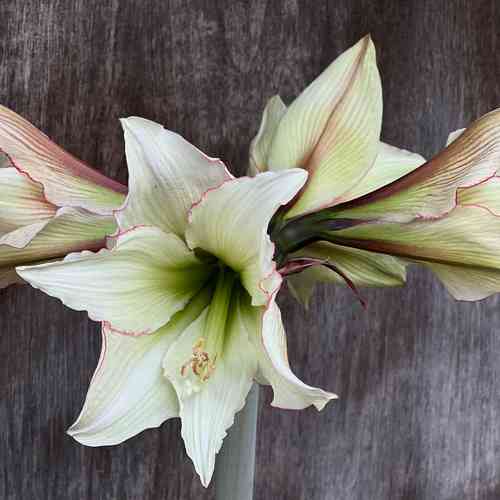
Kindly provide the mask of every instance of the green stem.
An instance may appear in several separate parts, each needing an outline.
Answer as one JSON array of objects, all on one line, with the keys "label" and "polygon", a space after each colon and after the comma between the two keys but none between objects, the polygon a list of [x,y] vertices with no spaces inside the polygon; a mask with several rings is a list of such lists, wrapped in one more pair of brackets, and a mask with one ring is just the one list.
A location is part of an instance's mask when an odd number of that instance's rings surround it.
[{"label": "green stem", "polygon": [[221,451],[217,457],[215,468],[215,500],[252,500],[254,496],[254,479],[256,434],[258,411],[258,403],[259,387],[255,383],[247,397],[245,407],[236,415],[234,425],[229,429]]},{"label": "green stem", "polygon": [[329,211],[331,210],[327,209],[315,213],[309,214],[285,221],[281,221],[273,226],[270,236],[276,247],[276,252],[275,259],[279,266],[285,262],[289,254],[297,251],[316,241],[329,240],[328,234],[334,231],[337,231],[351,227],[365,221],[350,219],[335,219]]}]

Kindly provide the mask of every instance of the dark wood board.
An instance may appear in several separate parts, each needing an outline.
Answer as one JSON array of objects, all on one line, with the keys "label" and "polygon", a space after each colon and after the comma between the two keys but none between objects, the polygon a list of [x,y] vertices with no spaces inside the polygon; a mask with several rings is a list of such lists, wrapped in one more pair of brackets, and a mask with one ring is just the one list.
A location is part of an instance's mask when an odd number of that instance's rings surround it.
[{"label": "dark wood board", "polygon": [[[189,1],[175,0],[0,0],[0,102],[24,115],[68,150],[125,183],[127,175],[118,117],[134,114],[154,119],[177,131],[211,155],[223,157],[235,174],[244,173],[248,143],[256,130],[265,100],[279,91],[288,102],[335,57],[369,31],[377,46],[385,99],[384,141],[431,156],[443,146],[448,133],[500,105],[500,5],[497,0],[416,0],[402,1],[350,0]],[[289,337],[290,356],[297,373],[309,382],[337,392],[341,398],[319,414],[315,411],[291,412],[271,408],[269,390],[261,390],[255,498],[265,500],[479,500],[500,498],[500,301],[494,297],[477,304],[456,304],[430,273],[412,269],[405,289],[365,291],[370,306],[365,313],[347,290],[320,286],[307,314],[284,293],[281,300]],[[214,487],[203,490],[183,449],[179,421],[169,421],[157,430],[149,430],[117,447],[93,449],[80,446],[64,433],[78,414],[100,350],[98,327],[83,314],[68,310],[57,301],[25,286],[0,291],[0,498],[11,500],[81,500],[214,499]]]}]

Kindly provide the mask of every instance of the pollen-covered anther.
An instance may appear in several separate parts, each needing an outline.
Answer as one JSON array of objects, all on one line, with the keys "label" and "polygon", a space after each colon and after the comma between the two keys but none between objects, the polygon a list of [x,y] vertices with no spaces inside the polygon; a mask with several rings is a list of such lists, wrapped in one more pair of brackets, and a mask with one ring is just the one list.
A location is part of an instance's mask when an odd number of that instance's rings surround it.
[{"label": "pollen-covered anther", "polygon": [[188,361],[181,366],[181,375],[185,378],[188,374],[189,368],[192,372],[200,381],[205,382],[210,378],[215,369],[216,356],[211,360],[209,355],[205,350],[206,339],[202,337],[194,344],[192,351],[192,355]]}]

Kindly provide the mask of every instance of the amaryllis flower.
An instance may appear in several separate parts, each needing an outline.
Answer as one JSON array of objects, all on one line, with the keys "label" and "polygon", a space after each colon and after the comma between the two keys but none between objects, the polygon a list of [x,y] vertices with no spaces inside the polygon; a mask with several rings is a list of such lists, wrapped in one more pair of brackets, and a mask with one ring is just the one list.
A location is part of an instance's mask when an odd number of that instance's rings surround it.
[{"label": "amaryllis flower", "polygon": [[450,144],[447,148],[427,163],[421,156],[382,143],[379,138],[382,118],[382,94],[374,47],[368,36],[335,60],[287,109],[278,96],[271,99],[265,110],[260,129],[250,148],[250,172],[275,171],[290,168],[302,168],[310,172],[306,185],[275,219],[271,236],[278,246],[278,261],[285,262],[279,255],[309,263],[309,268],[292,278],[291,287],[296,296],[306,302],[316,281],[347,282],[354,286],[382,286],[403,284],[405,277],[405,265],[409,262],[421,263],[432,269],[457,299],[476,300],[500,290],[500,197],[498,171],[500,167],[500,111],[492,112],[476,122]]},{"label": "amaryllis flower", "polygon": [[[290,220],[361,196],[400,177],[425,161],[420,155],[380,142],[382,118],[382,89],[376,62],[375,49],[370,37],[366,36],[354,46],[342,54],[287,107],[279,96],[272,97],[265,108],[260,128],[250,147],[249,174],[266,171],[279,171],[290,168],[302,168],[309,172],[308,181],[301,191],[281,213],[281,220]],[[312,267],[289,281],[292,292],[306,303],[315,281],[329,281],[343,283],[347,276],[356,286],[397,286],[405,283],[405,264],[398,259],[385,255],[374,256],[363,250],[324,243],[311,247],[305,255],[334,263],[344,276],[325,267]]]},{"label": "amaryllis flower", "polygon": [[13,266],[23,263],[39,261],[63,256],[72,251],[86,249],[97,249],[104,245],[106,235],[114,232],[116,226],[111,211],[123,204],[126,187],[102,175],[68,153],[55,144],[31,124],[12,111],[0,105],[0,288],[18,280]]},{"label": "amaryllis flower", "polygon": [[273,405],[297,410],[312,405],[320,410],[335,395],[303,384],[291,371],[287,360],[285,332],[275,297],[283,280],[273,259],[274,247],[267,233],[269,221],[280,206],[288,203],[304,185],[308,173],[298,168],[260,174],[253,178],[233,179],[221,161],[207,157],[179,136],[150,121],[139,118],[123,119],[130,184],[126,204],[116,214],[119,230],[112,249],[69,254],[62,262],[17,268],[23,279],[75,309],[88,311],[90,317],[102,323],[102,354],[81,413],[69,432],[78,442],[91,446],[117,444],[147,428],[157,426],[169,418],[180,416],[185,446],[204,485],[208,485],[214,469],[214,460],[236,412],[241,409],[254,380],[272,385],[274,393]]}]

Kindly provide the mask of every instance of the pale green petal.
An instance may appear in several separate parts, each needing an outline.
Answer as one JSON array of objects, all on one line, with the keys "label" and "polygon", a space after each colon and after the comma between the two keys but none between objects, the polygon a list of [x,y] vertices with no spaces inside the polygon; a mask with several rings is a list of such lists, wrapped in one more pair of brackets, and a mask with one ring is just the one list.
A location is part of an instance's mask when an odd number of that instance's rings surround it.
[{"label": "pale green petal", "polygon": [[313,83],[309,85],[291,105],[281,120],[271,145],[268,163],[270,170],[280,170],[295,167],[301,167],[309,171],[310,175],[305,189],[286,216],[291,217],[344,201],[344,197],[366,174],[374,162],[378,152],[382,115],[382,95],[380,78],[376,63],[375,49],[369,35],[335,60]]},{"label": "pale green petal", "polygon": [[148,336],[134,337],[121,335],[103,325],[101,357],[93,378],[82,410],[77,420],[67,432],[79,442],[88,446],[101,446],[118,444],[147,428],[156,427],[166,420],[179,415],[178,399],[172,385],[163,375],[162,361],[172,342],[196,320],[210,299],[211,293],[208,288],[201,292],[181,311],[177,313],[167,325]]},{"label": "pale green petal", "polygon": [[280,121],[286,111],[286,106],[278,94],[268,101],[264,110],[259,130],[256,136],[252,141],[250,145],[249,156],[249,167],[248,171],[249,175],[253,176],[260,172],[268,171],[268,166],[267,162],[271,144]]},{"label": "pale green petal", "polygon": [[500,269],[482,269],[478,267],[458,267],[454,265],[449,265],[433,263],[424,263],[425,266],[432,270],[443,283],[452,296],[457,300],[470,301],[475,301],[483,299],[493,294],[500,292]]},{"label": "pale green petal", "polygon": [[113,251],[103,249],[97,253],[85,252],[68,256],[63,262],[16,268],[22,278],[49,295],[57,297],[66,305],[77,310],[86,310],[93,320],[110,322],[112,327],[125,334],[136,335],[151,333],[167,323],[173,314],[183,308],[208,279],[212,271],[210,267],[202,264],[177,236],[165,233],[154,227],[139,227],[121,234]]},{"label": "pale green petal", "polygon": [[126,187],[106,177],[71,155],[55,144],[44,134],[27,121],[12,111],[0,105],[0,150],[7,154],[10,160],[19,170],[28,174],[30,178],[42,184],[45,196],[49,201],[58,206],[77,207],[83,208],[96,213],[109,214],[123,203]]},{"label": "pale green petal", "polygon": [[88,249],[99,249],[105,245],[106,236],[116,231],[116,225],[113,217],[94,214],[82,209],[68,208],[63,208],[58,210],[55,216],[46,222],[38,222],[19,229],[6,235],[3,241],[9,241],[10,245],[0,243],[0,267],[10,267],[22,264],[38,262],[44,260],[64,257],[67,253]]},{"label": "pale green petal", "polygon": [[228,428],[233,424],[235,414],[242,409],[257,369],[256,356],[248,337],[249,333],[242,319],[242,312],[235,302],[230,312],[224,335],[224,351],[216,360],[215,369],[208,380],[204,382],[196,381],[198,385],[192,386],[190,378],[181,374],[181,368],[191,356],[193,347],[202,335],[206,335],[205,328],[207,314],[203,313],[197,321],[191,325],[169,349],[164,360],[165,374],[175,387],[180,403],[180,415],[182,423],[182,434],[188,455],[192,460],[204,486],[208,486],[214,471],[215,457],[221,447]]},{"label": "pale green petal", "polygon": [[500,177],[495,176],[472,187],[459,189],[457,195],[457,201],[459,205],[466,206],[470,205],[475,206],[481,206],[487,209],[495,215],[500,216]]},{"label": "pale green petal", "polygon": [[500,109],[491,112],[476,121],[457,138],[443,151],[426,163],[399,180],[370,194],[341,206],[335,216],[368,219],[374,219],[398,222],[407,222],[417,218],[432,218],[439,217],[455,208],[457,189],[473,186],[495,175],[500,165]]},{"label": "pale green petal", "polygon": [[[391,256],[324,242],[320,242],[308,246],[291,257],[308,257],[326,261],[334,265],[358,287],[376,287],[399,286],[404,285],[406,278],[405,264],[401,260]],[[292,292],[298,300],[307,306],[310,297],[316,283],[332,283],[346,286],[345,280],[337,273],[323,266],[315,266],[307,269],[300,273],[289,276],[287,280]]]},{"label": "pale green petal", "polygon": [[200,202],[193,207],[190,216],[190,223],[185,234],[190,248],[200,248],[219,258],[224,263],[240,274],[243,285],[251,295],[254,305],[261,305],[267,302],[271,293],[278,288],[282,280],[273,262],[274,247],[269,238],[267,231],[270,220],[280,206],[289,202],[303,185],[307,177],[307,173],[300,169],[294,169],[278,173],[266,172],[251,178],[240,178],[227,182],[219,188],[208,192]]},{"label": "pale green petal", "polygon": [[458,206],[443,218],[431,220],[419,220],[409,223],[366,223],[344,230],[335,232],[336,241],[373,251],[390,254],[425,264],[436,272],[455,298],[466,300],[478,300],[496,292],[500,292],[500,218],[481,206]]},{"label": "pale green petal", "polygon": [[[54,216],[57,210],[56,206],[46,200],[43,194],[43,189],[41,185],[32,181],[28,176],[21,173],[13,167],[8,167],[4,168],[0,168],[0,187],[1,191],[0,204],[0,245],[7,233],[31,224],[48,221]],[[27,242],[23,242],[15,246],[24,246]]]},{"label": "pale green petal", "polygon": [[129,172],[129,194],[124,208],[116,213],[119,224],[122,229],[142,224],[154,225],[167,232],[183,237],[187,222],[188,212],[194,202],[198,202],[205,192],[218,186],[232,177],[220,160],[208,157],[179,135],[165,129],[157,123],[136,117],[121,120],[124,131],[127,161]]},{"label": "pale green petal", "polygon": [[380,143],[379,151],[376,160],[365,176],[344,197],[346,201],[360,197],[392,182],[412,171],[417,167],[425,163],[425,159],[421,155],[398,148],[385,143]]}]

